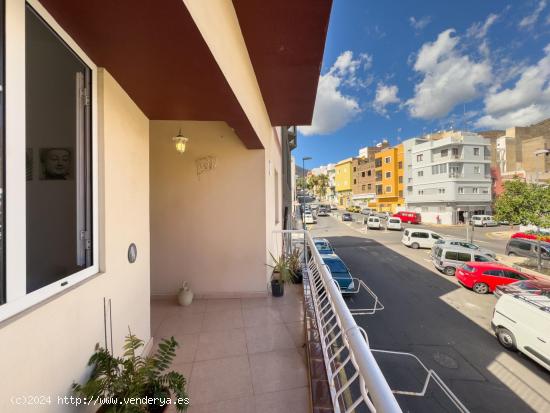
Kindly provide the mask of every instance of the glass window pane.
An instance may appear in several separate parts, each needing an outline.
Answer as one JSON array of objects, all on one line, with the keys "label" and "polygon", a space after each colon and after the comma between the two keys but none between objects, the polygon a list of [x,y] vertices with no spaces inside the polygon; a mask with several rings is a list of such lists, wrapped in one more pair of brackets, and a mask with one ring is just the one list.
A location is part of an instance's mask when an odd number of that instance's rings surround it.
[{"label": "glass window pane", "polygon": [[28,5],[26,11],[26,145],[27,175],[26,190],[27,214],[27,292],[31,292],[77,272],[91,265],[90,212],[91,191],[90,178],[90,109],[89,104],[90,70]]}]

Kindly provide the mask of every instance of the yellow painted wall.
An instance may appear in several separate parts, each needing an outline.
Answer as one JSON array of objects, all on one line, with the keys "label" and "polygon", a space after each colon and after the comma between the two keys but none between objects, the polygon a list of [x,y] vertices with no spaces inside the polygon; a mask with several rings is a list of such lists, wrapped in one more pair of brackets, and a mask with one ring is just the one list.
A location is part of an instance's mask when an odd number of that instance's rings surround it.
[{"label": "yellow painted wall", "polygon": [[352,187],[352,164],[351,159],[347,159],[335,165],[335,187],[337,192],[351,191]]},{"label": "yellow painted wall", "polygon": [[[399,196],[399,191],[403,191],[404,186],[404,182],[399,183],[399,176],[403,176],[404,172],[404,157],[403,144],[383,150],[374,155],[376,159],[381,159],[382,163],[381,167],[375,169],[382,172],[382,181],[374,183],[382,186],[383,193],[376,196],[376,201],[374,206],[380,211],[396,212],[397,206],[404,205],[404,199]],[[391,173],[390,177],[386,177],[387,172]],[[387,187],[390,187],[390,191],[386,191]],[[385,162],[388,157],[390,162]],[[401,162],[401,168],[399,168],[399,162]]]}]

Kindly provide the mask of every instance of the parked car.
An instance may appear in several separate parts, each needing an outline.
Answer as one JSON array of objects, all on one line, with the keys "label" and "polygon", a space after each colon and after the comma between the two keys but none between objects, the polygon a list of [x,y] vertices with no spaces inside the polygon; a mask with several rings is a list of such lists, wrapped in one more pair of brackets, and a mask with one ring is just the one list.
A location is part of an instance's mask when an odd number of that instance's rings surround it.
[{"label": "parked car", "polygon": [[377,214],[376,212],[376,216],[377,216],[381,219],[385,220],[389,218],[390,214],[389,212],[378,212]]},{"label": "parked car", "polygon": [[396,217],[391,217],[387,220],[386,225],[386,229],[389,230],[396,230],[401,231],[402,229],[402,223],[400,218]]},{"label": "parked car", "polygon": [[329,241],[323,238],[314,238],[313,240],[316,247],[318,251],[321,255],[327,255],[334,254],[334,251],[329,242]]},{"label": "parked car", "polygon": [[368,215],[374,214],[373,213],[374,211],[370,208],[364,208],[361,210],[361,214],[369,216]]},{"label": "parked car", "polygon": [[332,210],[337,210],[337,206],[335,205],[331,205],[330,208]]},{"label": "parked car", "polygon": [[400,218],[403,223],[420,224],[421,222],[421,214],[419,213],[413,212],[401,211],[394,214],[392,216]]},{"label": "parked car", "polygon": [[[525,232],[519,232],[512,234],[511,238],[516,238],[527,239],[536,240],[537,238],[537,233],[532,231],[529,231]],[[541,241],[546,242],[550,242],[550,235],[543,233],[538,234],[541,236]]]},{"label": "parked car", "polygon": [[498,224],[491,215],[473,215],[471,218],[471,223],[475,226],[481,227],[494,226],[498,226]]},{"label": "parked car", "polygon": [[322,259],[329,269],[333,278],[337,283],[342,293],[353,292],[355,288],[355,285],[351,274],[349,270],[345,264],[335,253],[331,255],[323,255]]},{"label": "parked car", "polygon": [[329,216],[329,212],[323,207],[319,208],[319,209],[317,213],[318,216]]},{"label": "parked car", "polygon": [[526,274],[497,262],[467,262],[461,267],[456,269],[456,277],[460,283],[466,287],[473,289],[474,293],[485,294],[489,292],[493,292],[496,286],[509,284],[521,280],[528,280],[535,279],[533,276]]},{"label": "parked car", "polygon": [[402,239],[403,244],[414,249],[423,248],[432,248],[434,244],[437,240],[442,239],[442,236],[430,230],[420,229],[405,229]]},{"label": "parked car", "polygon": [[435,246],[440,246],[447,245],[461,247],[471,249],[484,255],[491,256],[496,261],[496,253],[488,249],[482,248],[475,244],[468,242],[464,240],[456,239],[441,239],[435,242]]},{"label": "parked car", "polygon": [[494,257],[483,254],[475,250],[454,245],[438,244],[437,243],[433,246],[431,255],[433,265],[440,271],[444,272],[446,275],[451,276],[455,275],[456,269],[462,266],[466,262],[494,262]]},{"label": "parked car", "polygon": [[306,212],[305,214],[304,212],[304,223],[307,224],[315,224],[316,222],[316,221],[312,213],[310,213]]},{"label": "parked car", "polygon": [[550,298],[550,280],[534,279],[536,280],[527,280],[517,281],[513,283],[506,285],[500,285],[496,287],[493,293],[497,298],[504,294],[525,294],[542,295],[546,296]]},{"label": "parked car", "polygon": [[367,220],[367,228],[370,229],[381,229],[381,221],[379,217],[375,216],[369,216]]},{"label": "parked car", "polygon": [[347,211],[355,213],[358,213],[362,210],[357,206],[350,206],[346,208]]},{"label": "parked car", "polygon": [[518,350],[548,370],[550,370],[550,298],[530,295],[513,295],[505,294],[499,298],[495,306],[491,326],[502,346],[509,350]]},{"label": "parked car", "polygon": [[353,221],[352,215],[349,213],[343,213],[342,216],[342,221]]},{"label": "parked car", "polygon": [[[528,239],[514,238],[508,241],[505,252],[509,256],[531,257],[535,258],[538,257],[538,241]],[[545,260],[550,260],[550,243],[546,242],[541,242],[541,258]]]}]

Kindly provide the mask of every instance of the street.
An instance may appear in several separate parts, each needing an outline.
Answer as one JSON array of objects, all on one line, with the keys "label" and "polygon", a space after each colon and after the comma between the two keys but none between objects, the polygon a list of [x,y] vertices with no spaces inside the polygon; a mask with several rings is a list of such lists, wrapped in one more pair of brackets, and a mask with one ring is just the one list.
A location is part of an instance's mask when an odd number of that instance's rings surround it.
[{"label": "street", "polygon": [[[550,373],[521,354],[507,351],[498,343],[490,327],[493,308],[496,301],[493,295],[479,295],[460,286],[454,278],[443,275],[433,268],[427,250],[413,250],[400,244],[402,233],[371,230],[364,232],[363,225],[342,222],[333,217],[320,217],[317,224],[310,228],[313,236],[327,238],[355,277],[363,280],[378,296],[385,308],[373,315],[356,317],[357,323],[367,331],[371,349],[399,351],[415,354],[429,369],[434,370],[466,406],[471,412],[550,412]],[[420,391],[426,376],[419,364],[409,357],[374,353],[393,390]],[[425,397],[397,396],[404,411],[424,412],[443,411],[456,411],[432,382]],[[481,229],[474,240],[487,242],[482,246],[503,254],[505,242],[488,238],[485,234],[488,229]],[[367,307],[370,299],[364,295],[346,299],[349,307]],[[460,228],[438,229],[438,233],[464,238],[457,232]]]}]

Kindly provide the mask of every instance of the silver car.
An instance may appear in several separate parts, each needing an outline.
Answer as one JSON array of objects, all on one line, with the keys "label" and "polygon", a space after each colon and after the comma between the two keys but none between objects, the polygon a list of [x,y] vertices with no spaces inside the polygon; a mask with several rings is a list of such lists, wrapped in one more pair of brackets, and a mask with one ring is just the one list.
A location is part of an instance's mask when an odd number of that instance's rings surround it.
[{"label": "silver car", "polygon": [[455,275],[456,268],[460,267],[467,262],[488,262],[495,261],[493,257],[483,254],[478,251],[459,246],[439,244],[435,244],[432,250],[431,257],[432,255],[432,262],[437,269],[445,273],[446,275],[451,276]]},{"label": "silver car", "polygon": [[474,250],[484,255],[491,256],[496,261],[496,253],[491,250],[479,247],[478,245],[459,239],[441,239],[436,241],[434,246],[452,246],[465,248]]}]

